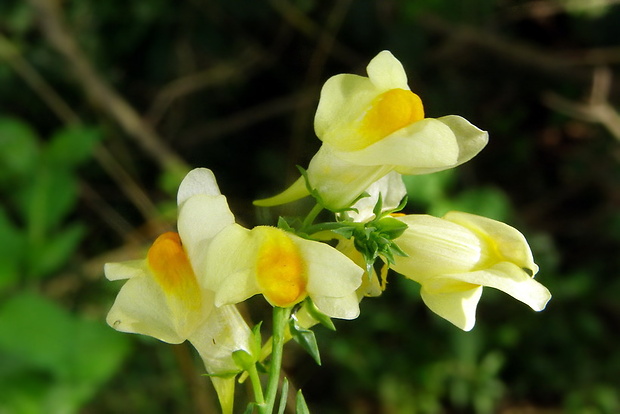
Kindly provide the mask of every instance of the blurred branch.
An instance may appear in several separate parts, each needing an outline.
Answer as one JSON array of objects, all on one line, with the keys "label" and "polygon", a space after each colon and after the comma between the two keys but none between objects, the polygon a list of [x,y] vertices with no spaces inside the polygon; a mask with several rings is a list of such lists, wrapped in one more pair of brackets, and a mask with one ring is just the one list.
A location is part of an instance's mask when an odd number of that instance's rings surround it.
[{"label": "blurred branch", "polygon": [[179,141],[191,145],[207,139],[214,140],[226,135],[249,127],[254,124],[273,117],[293,111],[297,109],[306,107],[312,104],[316,98],[313,91],[304,90],[300,92],[268,101],[241,111],[228,117],[213,121],[191,129],[185,132],[179,137]]},{"label": "blurred branch", "polygon": [[535,0],[517,4],[508,8],[509,15],[516,18],[532,17],[538,19],[547,18],[562,13],[581,13],[605,8],[620,3],[620,0],[591,0],[585,1],[581,0],[563,1],[565,2],[542,0]]},{"label": "blurred branch", "polygon": [[600,67],[594,71],[591,91],[589,100],[585,103],[575,102],[550,92],[543,95],[543,102],[549,106],[553,110],[583,121],[601,123],[616,139],[620,140],[620,115],[613,107],[608,100],[609,93],[612,85],[612,75],[610,69],[605,67]]},{"label": "blurred branch", "polygon": [[493,33],[469,26],[455,24],[444,20],[435,15],[426,14],[417,19],[417,23],[429,31],[445,37],[448,42],[440,52],[440,54],[451,55],[470,50],[472,46],[480,49],[512,64],[533,69],[551,76],[577,79],[584,82],[590,80],[590,72],[577,66],[578,62],[556,54],[513,39],[505,38],[497,33]]},{"label": "blurred branch", "polygon": [[167,85],[163,87],[156,97],[148,113],[148,118],[153,124],[157,124],[161,119],[165,112],[174,101],[195,92],[230,81],[241,76],[260,61],[260,58],[255,51],[248,51],[242,55],[238,61],[232,62],[224,62],[200,72],[181,77],[174,80]]},{"label": "blurred branch", "polygon": [[[7,61],[12,68],[35,92],[48,106],[62,122],[68,125],[82,124],[81,119],[56,91],[22,55],[18,48],[8,39],[0,34],[0,59]],[[94,157],[106,172],[117,184],[146,220],[152,223],[157,223],[159,214],[155,206],[148,196],[127,171],[103,145],[98,145],[94,151]],[[100,214],[103,219],[124,238],[129,234],[122,229],[127,226],[119,225],[118,217],[112,214],[113,210],[103,199],[97,195],[93,189],[82,183],[82,190],[88,190],[87,195],[91,199],[98,198],[95,211]]]},{"label": "blurred branch", "polygon": [[[270,4],[291,26],[310,39],[320,39],[325,36],[329,37],[328,41],[334,45],[331,48],[333,57],[351,66],[355,66],[360,60],[356,53],[339,42],[332,33],[326,31],[320,26],[307,16],[298,8],[287,0],[270,0]],[[342,9],[346,11],[350,0],[336,0],[335,10],[339,9],[338,3],[343,3],[344,7]]]},{"label": "blurred branch", "polygon": [[137,140],[150,156],[159,163],[164,170],[175,170],[186,165],[185,162],[170,149],[157,134],[124,99],[100,77],[80,48],[75,40],[77,37],[64,25],[58,1],[52,0],[28,0],[38,14],[41,28],[48,41],[67,61],[77,80],[91,100],[93,104],[105,112],[121,126],[127,134]]},{"label": "blurred branch", "polygon": [[[316,26],[320,30],[316,35],[316,44],[312,55],[309,61],[308,69],[304,78],[303,87],[314,93],[318,96],[321,86],[321,78],[327,59],[337,46],[336,41],[337,34],[351,6],[352,0],[339,0],[334,3],[326,20],[324,27]],[[289,160],[299,160],[300,155],[303,151],[304,138],[308,135],[306,131],[312,130],[313,112],[305,110],[303,106],[299,106],[293,119],[292,131],[288,153]],[[296,168],[291,167],[288,174],[297,177],[298,172]],[[294,6],[287,2],[288,6],[291,10]],[[299,10],[296,14],[304,15]],[[280,3],[287,3],[284,1]]]},{"label": "blurred branch", "polygon": [[35,69],[24,59],[19,50],[12,42],[0,33],[0,59],[5,60],[11,67],[35,92],[48,106],[56,115],[60,119],[66,123],[70,124],[79,123],[80,119],[70,107],[66,103]]}]

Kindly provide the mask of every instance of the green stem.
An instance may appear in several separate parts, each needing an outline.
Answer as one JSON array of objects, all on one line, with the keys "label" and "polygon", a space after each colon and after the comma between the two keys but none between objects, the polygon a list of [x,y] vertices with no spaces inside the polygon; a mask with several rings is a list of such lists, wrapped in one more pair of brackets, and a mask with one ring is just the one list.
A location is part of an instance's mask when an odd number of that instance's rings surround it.
[{"label": "green stem", "polygon": [[318,215],[323,209],[323,208],[320,204],[316,204],[313,208],[308,214],[304,220],[302,224],[302,230],[304,230],[312,224]]},{"label": "green stem", "polygon": [[273,318],[273,335],[272,350],[267,387],[265,404],[260,411],[261,414],[271,414],[274,408],[279,382],[281,368],[283,348],[285,341],[285,329],[291,312],[291,308],[274,307]]},{"label": "green stem", "polygon": [[254,364],[248,371],[249,376],[251,381],[256,403],[260,405],[265,403],[262,387],[259,375],[257,369],[256,364]]}]

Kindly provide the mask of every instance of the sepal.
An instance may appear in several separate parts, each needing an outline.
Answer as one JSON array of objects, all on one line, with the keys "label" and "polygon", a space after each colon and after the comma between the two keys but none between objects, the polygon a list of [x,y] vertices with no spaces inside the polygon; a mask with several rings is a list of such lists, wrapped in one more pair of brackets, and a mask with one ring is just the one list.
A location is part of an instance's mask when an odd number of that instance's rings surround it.
[{"label": "sepal", "polygon": [[291,318],[289,321],[289,330],[293,339],[300,345],[312,356],[316,363],[320,366],[321,362],[320,355],[316,338],[313,331],[309,329],[304,328],[300,326],[295,318]]}]

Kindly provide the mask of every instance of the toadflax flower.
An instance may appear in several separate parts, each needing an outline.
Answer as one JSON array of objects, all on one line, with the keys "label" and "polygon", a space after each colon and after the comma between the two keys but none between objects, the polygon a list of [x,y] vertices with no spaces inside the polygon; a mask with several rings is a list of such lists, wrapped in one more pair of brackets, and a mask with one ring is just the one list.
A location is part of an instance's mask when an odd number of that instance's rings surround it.
[{"label": "toadflax flower", "polygon": [[[215,308],[214,303],[214,292],[207,288],[205,281],[209,276],[206,272],[206,251],[214,236],[235,221],[228,207],[225,197],[221,195],[214,176],[210,170],[202,168],[193,170],[186,176],[179,188],[177,199],[179,207],[178,232],[167,232],[158,237],[148,251],[146,259],[116,263],[106,263],[105,274],[109,280],[127,280],[121,289],[107,317],[108,324],[118,331],[148,335],[168,343],[177,344],[187,340],[196,348],[203,360],[207,371],[212,374],[225,373],[238,370],[231,356],[232,352],[240,349],[249,350],[250,330],[234,305]],[[212,377],[224,412],[231,412],[234,392],[234,378]]]},{"label": "toadflax flower", "polygon": [[397,218],[409,226],[396,241],[408,257],[396,257],[391,269],[421,284],[421,298],[431,310],[465,331],[471,330],[475,323],[475,311],[484,286],[499,289],[531,307],[535,311],[542,311],[551,297],[549,291],[532,277],[539,271],[525,237],[510,225],[487,218],[462,212],[451,212],[440,218],[424,215],[409,215]]},{"label": "toadflax flower", "polygon": [[309,296],[321,312],[331,317],[345,319],[354,319],[360,314],[356,290],[360,285],[363,270],[343,254],[327,244],[305,239],[275,227],[259,226],[249,230],[235,224],[224,229],[214,240],[209,250],[206,263],[209,276],[208,287],[215,291],[215,306],[238,303],[260,292],[271,305],[285,308],[295,305]]},{"label": "toadflax flower", "polygon": [[[310,162],[307,172],[308,185],[318,192],[325,207],[335,211],[348,207],[371,184],[392,171],[407,175],[424,174],[451,168],[466,162],[478,153],[487,143],[489,135],[459,116],[451,115],[435,119],[426,117],[421,99],[409,89],[406,74],[400,62],[388,51],[381,51],[367,66],[368,77],[346,74],[339,74],[327,80],[322,89],[314,123],[315,132],[323,144]],[[287,203],[303,197],[309,193],[303,176],[285,191],[271,198],[255,201],[258,206],[269,206]]]}]

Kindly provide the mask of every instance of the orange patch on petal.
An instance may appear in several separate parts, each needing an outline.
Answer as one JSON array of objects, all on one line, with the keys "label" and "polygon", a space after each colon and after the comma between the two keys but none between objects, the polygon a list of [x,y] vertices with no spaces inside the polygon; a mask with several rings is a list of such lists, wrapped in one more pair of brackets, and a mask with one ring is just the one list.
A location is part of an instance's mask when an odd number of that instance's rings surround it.
[{"label": "orange patch on petal", "polygon": [[424,119],[424,111],[422,102],[419,96],[408,90],[397,88],[387,91],[376,97],[362,119],[359,130],[361,137],[356,149],[362,149],[377,142],[400,129],[420,120]]},{"label": "orange patch on petal", "polygon": [[259,249],[256,269],[258,282],[263,294],[272,305],[283,307],[289,307],[303,300],[307,295],[306,289],[307,279],[304,263],[298,248],[290,237],[282,230],[270,227],[262,227],[261,230],[266,238]]},{"label": "orange patch on petal", "polygon": [[147,256],[147,263],[157,283],[167,295],[174,296],[185,304],[191,309],[198,309],[201,305],[201,293],[197,280],[186,253],[183,247],[178,233],[168,232],[159,236],[155,241],[149,250]]}]

